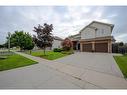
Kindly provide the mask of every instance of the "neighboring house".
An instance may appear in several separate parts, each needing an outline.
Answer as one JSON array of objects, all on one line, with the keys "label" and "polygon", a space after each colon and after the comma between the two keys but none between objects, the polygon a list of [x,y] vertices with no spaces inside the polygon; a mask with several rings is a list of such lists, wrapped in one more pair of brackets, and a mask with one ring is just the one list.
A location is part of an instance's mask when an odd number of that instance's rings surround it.
[{"label": "neighboring house", "polygon": [[52,46],[52,50],[55,48],[61,48],[62,46],[61,45],[61,41],[62,43],[63,39],[57,36],[54,36],[54,38]]},{"label": "neighboring house", "polygon": [[112,42],[115,41],[111,35],[114,25],[112,24],[105,23],[96,21],[94,21],[92,22],[81,30],[79,33],[79,34],[74,35],[69,37],[72,41],[73,43],[73,47],[75,50],[79,50],[83,52],[107,52],[111,53],[112,51]]},{"label": "neighboring house", "polygon": [[[61,44],[63,40],[63,39],[57,36],[54,36],[53,38],[52,47],[47,47],[46,50],[53,50],[55,48],[62,48]],[[32,50],[39,50],[40,48],[35,45],[34,49]]]}]

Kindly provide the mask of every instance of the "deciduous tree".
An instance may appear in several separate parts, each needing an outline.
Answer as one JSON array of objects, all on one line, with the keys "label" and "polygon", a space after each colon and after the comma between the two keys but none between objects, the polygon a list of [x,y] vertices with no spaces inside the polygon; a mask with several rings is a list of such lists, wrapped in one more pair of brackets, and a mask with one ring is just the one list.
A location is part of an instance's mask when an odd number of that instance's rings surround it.
[{"label": "deciduous tree", "polygon": [[37,33],[37,36],[33,35],[35,36],[33,38],[35,43],[38,47],[43,49],[44,50],[44,54],[45,56],[45,51],[47,47],[51,47],[52,46],[53,38],[52,33],[51,33],[53,29],[53,25],[51,23],[50,25],[46,23],[45,22],[43,26],[42,26],[39,24],[36,28],[35,26],[33,31]]},{"label": "deciduous tree", "polygon": [[[33,49],[34,45],[34,43],[31,35],[28,33],[21,31],[15,31],[12,35],[11,33],[10,41],[10,45],[11,47],[15,47],[19,46],[21,50],[29,50]],[[6,38],[8,39],[8,37]],[[7,41],[8,44],[8,40]]]}]

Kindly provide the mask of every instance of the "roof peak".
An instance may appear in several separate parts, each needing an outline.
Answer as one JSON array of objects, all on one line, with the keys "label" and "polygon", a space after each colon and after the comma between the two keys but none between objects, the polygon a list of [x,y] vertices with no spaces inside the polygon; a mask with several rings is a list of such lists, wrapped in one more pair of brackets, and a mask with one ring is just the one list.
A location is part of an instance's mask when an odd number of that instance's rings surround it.
[{"label": "roof peak", "polygon": [[80,30],[80,34],[81,32],[81,31],[88,27],[91,28],[95,29],[94,28],[96,29],[96,27],[91,27],[91,24],[96,23],[97,23],[110,26],[113,31],[114,24],[104,23],[106,22],[94,21],[96,20],[93,21],[89,24],[84,27],[84,28]]},{"label": "roof peak", "polygon": [[107,22],[102,22],[94,20],[95,21],[92,21],[89,25],[93,24],[91,23],[96,23],[108,25],[114,27],[114,24],[106,23]]}]

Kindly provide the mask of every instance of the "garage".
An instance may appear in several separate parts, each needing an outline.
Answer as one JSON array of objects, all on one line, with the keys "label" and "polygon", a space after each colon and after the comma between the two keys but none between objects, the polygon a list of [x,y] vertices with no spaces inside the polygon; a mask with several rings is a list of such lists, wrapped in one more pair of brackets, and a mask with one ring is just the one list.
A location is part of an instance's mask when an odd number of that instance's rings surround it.
[{"label": "garage", "polygon": [[88,44],[83,44],[83,51],[86,52],[92,52],[92,44],[90,43]]},{"label": "garage", "polygon": [[79,44],[81,45],[80,51],[85,52],[93,52],[91,51],[96,52],[109,53],[113,52],[112,51],[112,45],[111,40],[95,40],[91,41],[83,41]]},{"label": "garage", "polygon": [[95,52],[108,52],[108,43],[95,43]]}]

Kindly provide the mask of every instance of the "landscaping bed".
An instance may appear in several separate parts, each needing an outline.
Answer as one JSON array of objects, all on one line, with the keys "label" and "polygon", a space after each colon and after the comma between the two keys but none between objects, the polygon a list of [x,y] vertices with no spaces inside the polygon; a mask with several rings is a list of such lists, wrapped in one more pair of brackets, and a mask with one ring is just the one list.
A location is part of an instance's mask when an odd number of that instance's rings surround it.
[{"label": "landscaping bed", "polygon": [[116,61],[119,67],[123,74],[126,79],[127,77],[127,53],[126,55],[120,56],[114,56],[114,58]]},{"label": "landscaping bed", "polygon": [[37,64],[37,62],[24,57],[17,54],[13,54],[11,55],[7,55],[6,58],[3,56],[2,57],[4,58],[0,59],[0,71],[2,71],[16,68],[20,67],[29,66],[27,65]]}]

